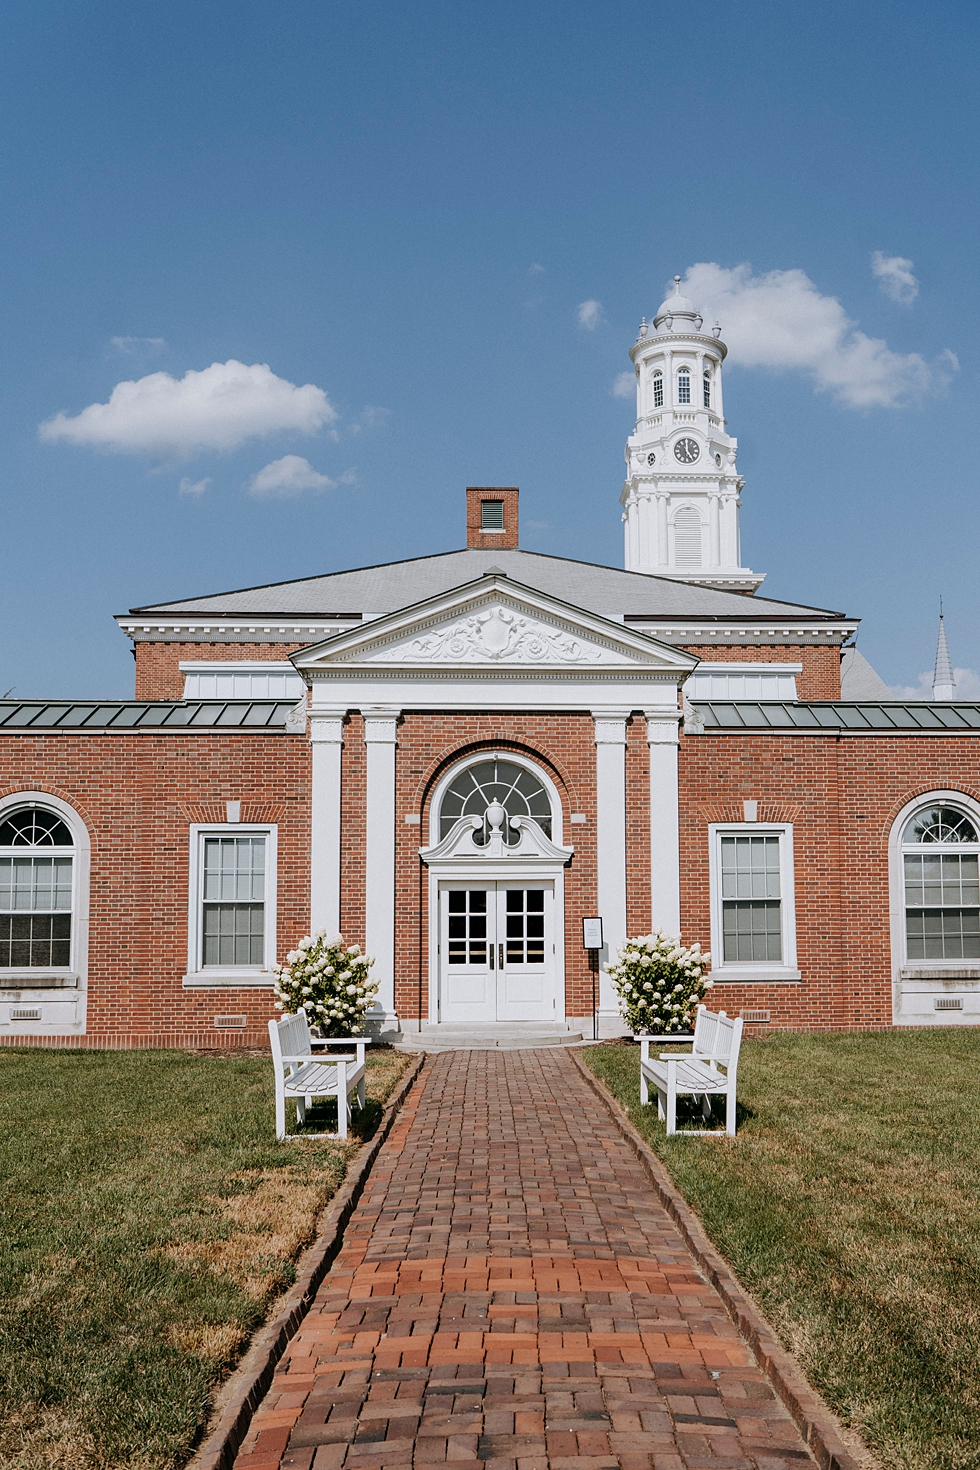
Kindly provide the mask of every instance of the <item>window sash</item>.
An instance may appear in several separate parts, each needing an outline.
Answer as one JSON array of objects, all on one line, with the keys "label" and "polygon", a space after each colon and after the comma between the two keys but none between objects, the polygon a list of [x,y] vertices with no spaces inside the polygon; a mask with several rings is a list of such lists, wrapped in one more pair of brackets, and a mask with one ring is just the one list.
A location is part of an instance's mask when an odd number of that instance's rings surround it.
[{"label": "window sash", "polygon": [[691,400],[691,381],[689,375],[682,372],[678,376],[677,382],[678,390],[678,403],[683,404],[690,404]]},{"label": "window sash", "polygon": [[220,967],[264,967],[266,955],[266,892],[267,834],[221,834],[203,834],[202,841],[200,915],[201,969]]},{"label": "window sash", "polygon": [[710,409],[711,405],[711,380],[709,375],[705,374],[703,378],[703,407]]},{"label": "window sash", "polygon": [[0,857],[0,914],[35,912],[42,913],[65,912],[70,913],[72,908],[73,860],[71,856],[42,856],[31,853],[17,853],[16,855]]},{"label": "window sash", "polygon": [[656,409],[663,407],[664,400],[663,387],[663,380],[662,375],[658,374],[653,377],[653,405]]},{"label": "window sash", "polygon": [[718,874],[720,901],[722,965],[759,964],[780,964],[784,962],[782,870],[782,839],[778,834],[733,833],[719,835]]},{"label": "window sash", "polygon": [[908,960],[980,959],[980,856],[975,853],[952,852],[933,849],[927,852],[904,854],[904,883],[906,922],[906,947]]}]

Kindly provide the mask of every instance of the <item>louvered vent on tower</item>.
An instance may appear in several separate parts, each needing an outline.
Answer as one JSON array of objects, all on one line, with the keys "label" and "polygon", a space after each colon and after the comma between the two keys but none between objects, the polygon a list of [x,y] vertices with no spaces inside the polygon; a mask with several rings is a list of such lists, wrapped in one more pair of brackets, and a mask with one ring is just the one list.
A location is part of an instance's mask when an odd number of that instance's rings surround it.
[{"label": "louvered vent on tower", "polygon": [[702,531],[700,517],[695,509],[688,507],[679,511],[674,520],[674,560],[677,568],[696,568],[702,566]]}]

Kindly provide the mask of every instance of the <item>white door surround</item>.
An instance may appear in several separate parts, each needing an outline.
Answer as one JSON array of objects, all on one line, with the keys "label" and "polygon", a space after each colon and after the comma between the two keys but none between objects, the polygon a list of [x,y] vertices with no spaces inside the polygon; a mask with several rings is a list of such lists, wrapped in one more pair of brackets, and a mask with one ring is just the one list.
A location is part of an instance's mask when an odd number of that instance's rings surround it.
[{"label": "white door surround", "polygon": [[[486,818],[469,814],[456,821],[446,838],[419,851],[428,869],[429,955],[429,1023],[434,1024],[468,1024],[460,1018],[468,1007],[450,991],[444,996],[443,983],[448,965],[442,963],[443,932],[448,943],[448,894],[453,891],[487,892],[488,931],[493,930],[495,944],[505,944],[503,982],[499,980],[499,948],[494,958],[494,982],[490,986],[489,954],[483,966],[477,946],[467,972],[473,983],[473,1024],[510,1020],[565,1020],[564,951],[564,869],[575,849],[554,844],[533,818],[508,815],[498,802],[487,810]],[[533,999],[521,1000],[521,983],[511,983],[510,976],[522,971],[506,962],[506,935],[497,934],[498,927],[506,927],[506,892],[546,892],[546,942],[551,951],[550,964],[533,978],[551,986],[547,997],[543,983],[536,984]],[[438,832],[438,804],[433,802],[432,827]],[[518,841],[506,842],[503,827],[507,820],[511,838],[516,831]],[[442,1013],[447,1002],[453,1023]],[[520,1015],[521,1009],[548,1013]],[[485,844],[477,841],[478,834],[487,836]]]},{"label": "white door surround", "polygon": [[557,978],[553,882],[540,879],[518,881],[508,876],[507,880],[485,880],[480,884],[441,881],[438,890],[439,953],[438,1014],[441,1025],[479,1027],[500,1022],[554,1023],[560,1012]]}]

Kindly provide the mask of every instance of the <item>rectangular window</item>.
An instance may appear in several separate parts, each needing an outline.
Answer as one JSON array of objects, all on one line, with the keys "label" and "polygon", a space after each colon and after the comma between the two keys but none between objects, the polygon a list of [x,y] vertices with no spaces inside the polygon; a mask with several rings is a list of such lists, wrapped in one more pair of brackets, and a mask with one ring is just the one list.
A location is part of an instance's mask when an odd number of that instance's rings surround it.
[{"label": "rectangular window", "polygon": [[977,854],[940,853],[905,853],[904,870],[908,960],[980,959],[980,875]]},{"label": "rectangular window", "polygon": [[683,404],[690,404],[691,400],[691,386],[690,377],[687,373],[681,372],[678,377],[678,403]]},{"label": "rectangular window", "polygon": [[710,827],[713,971],[718,979],[798,980],[796,967],[792,831],[790,826],[765,827],[748,822],[729,827]]},{"label": "rectangular window", "polygon": [[500,501],[493,501],[483,500],[481,504],[481,530],[504,530],[504,503]]},{"label": "rectangular window", "polygon": [[664,403],[663,382],[662,374],[657,373],[653,379],[653,404],[655,408],[662,408]]},{"label": "rectangular window", "polygon": [[238,976],[246,983],[270,983],[268,973],[275,960],[276,828],[230,823],[219,827],[191,828],[191,894],[188,943],[188,971],[184,984],[234,983]]},{"label": "rectangular window", "polygon": [[208,837],[204,842],[203,899],[203,966],[262,965],[264,957],[265,863],[265,836],[243,837]]},{"label": "rectangular window", "polygon": [[0,858],[0,967],[66,968],[71,964],[72,856],[35,856],[26,854]]},{"label": "rectangular window", "polygon": [[711,382],[710,375],[705,374],[703,378],[703,406],[710,409],[711,405]]}]

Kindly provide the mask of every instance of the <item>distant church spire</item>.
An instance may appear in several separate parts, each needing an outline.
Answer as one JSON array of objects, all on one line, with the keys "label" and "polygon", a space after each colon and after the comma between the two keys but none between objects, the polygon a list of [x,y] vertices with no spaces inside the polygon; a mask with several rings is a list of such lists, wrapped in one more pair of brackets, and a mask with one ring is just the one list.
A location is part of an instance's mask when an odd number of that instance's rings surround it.
[{"label": "distant church spire", "polygon": [[955,697],[955,681],[945,631],[941,599],[938,640],[933,685],[933,701],[952,701]]}]

